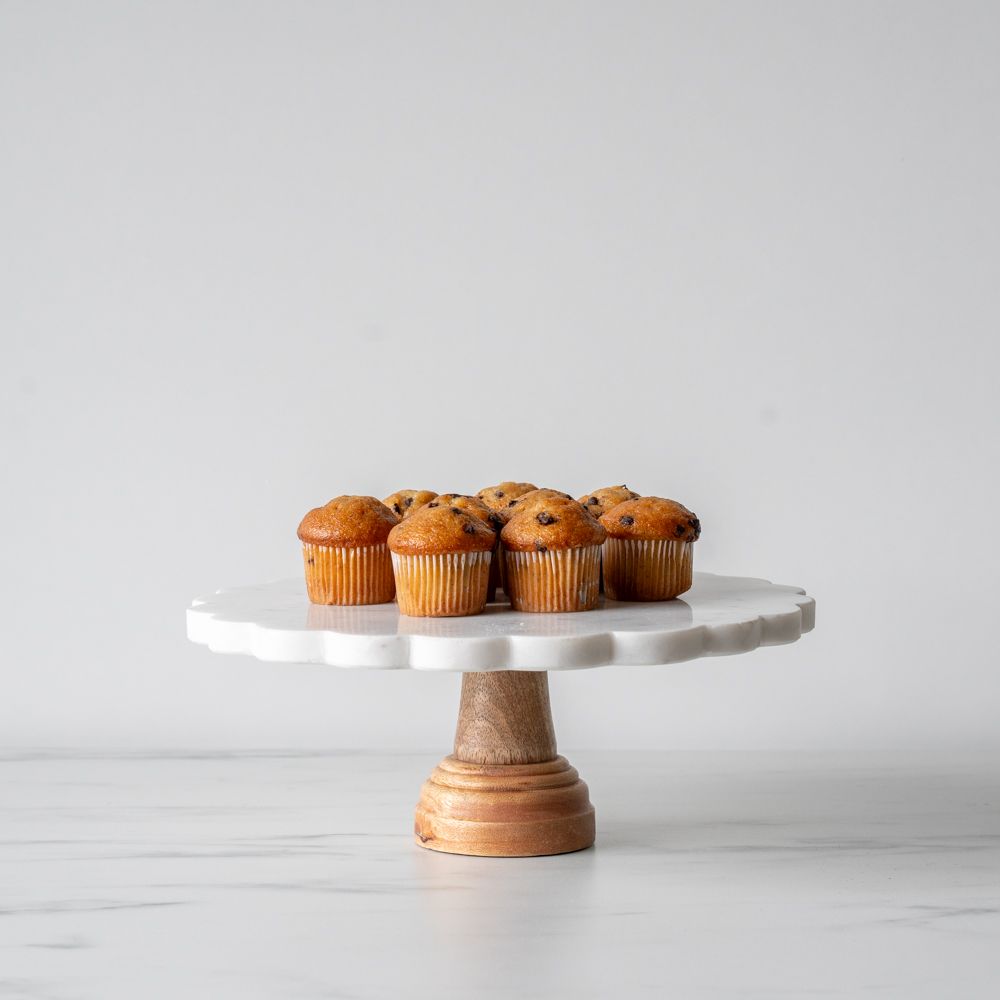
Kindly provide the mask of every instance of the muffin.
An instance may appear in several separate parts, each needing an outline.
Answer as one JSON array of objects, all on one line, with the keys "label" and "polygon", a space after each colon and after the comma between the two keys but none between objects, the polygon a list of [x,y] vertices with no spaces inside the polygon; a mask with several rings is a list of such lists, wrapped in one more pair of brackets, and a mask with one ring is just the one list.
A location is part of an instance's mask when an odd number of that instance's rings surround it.
[{"label": "muffin", "polygon": [[594,517],[599,519],[607,510],[621,502],[639,498],[639,494],[622,485],[602,488],[579,498],[579,502],[585,506]]},{"label": "muffin", "polygon": [[512,605],[516,610],[528,612],[564,612],[589,610],[597,604],[601,547],[607,534],[600,524],[575,500],[553,496],[537,507],[533,505],[513,514],[501,533],[506,586]]},{"label": "muffin", "polygon": [[478,497],[453,493],[439,495],[426,505],[431,509],[442,505],[455,507],[481,519],[496,532],[496,541],[490,563],[487,593],[487,604],[495,601],[500,579],[501,560],[499,553],[499,534],[506,520],[499,512],[492,510]]},{"label": "muffin", "polygon": [[435,498],[437,491],[421,490],[400,490],[385,498],[382,502],[401,518],[405,518]]},{"label": "muffin", "polygon": [[400,611],[404,615],[423,617],[446,617],[470,615],[481,612],[486,602],[490,563],[497,535],[486,522],[454,506],[443,505],[434,507],[425,506],[394,527],[388,537]]},{"label": "muffin", "polygon": [[693,544],[700,535],[701,527],[698,518],[689,510],[675,501],[656,497],[642,497],[620,503],[606,511],[599,520],[608,535],[603,557],[604,588],[609,598],[624,601],[660,601],[673,599],[691,588],[693,577]]},{"label": "muffin", "polygon": [[396,592],[387,538],[400,519],[386,506],[371,496],[340,496],[307,513],[299,525],[298,536],[302,543],[307,590],[311,603],[329,605],[365,605],[391,602]]},{"label": "muffin", "polygon": [[537,488],[531,483],[521,483],[506,481],[491,487],[484,488],[477,493],[476,497],[484,502],[489,507],[494,510],[507,507],[510,500]]}]

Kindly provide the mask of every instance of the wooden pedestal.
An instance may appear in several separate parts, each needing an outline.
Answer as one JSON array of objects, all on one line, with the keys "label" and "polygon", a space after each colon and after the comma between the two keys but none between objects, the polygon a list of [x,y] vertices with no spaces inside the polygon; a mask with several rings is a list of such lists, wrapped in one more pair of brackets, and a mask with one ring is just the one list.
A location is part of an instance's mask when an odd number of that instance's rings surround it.
[{"label": "wooden pedestal", "polygon": [[463,674],[461,704],[453,754],[441,761],[422,788],[415,821],[416,842],[425,848],[449,853],[484,856],[533,856],[566,853],[592,846],[595,836],[594,810],[589,801],[587,786],[563,757],[557,755],[549,701],[547,673],[504,671]]}]

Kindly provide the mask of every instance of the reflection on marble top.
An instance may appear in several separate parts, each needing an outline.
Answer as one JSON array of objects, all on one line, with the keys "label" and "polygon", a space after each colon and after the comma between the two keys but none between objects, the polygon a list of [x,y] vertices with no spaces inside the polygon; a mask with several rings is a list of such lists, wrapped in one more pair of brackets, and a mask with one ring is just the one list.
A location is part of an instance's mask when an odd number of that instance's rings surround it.
[{"label": "reflection on marble top", "polygon": [[7,752],[0,757],[0,997],[63,1000],[158,1000],[162,998],[467,998],[806,997],[994,998],[1000,966],[1000,764],[982,757],[956,756],[569,753],[589,783],[598,815],[598,847],[558,858],[507,860],[452,857],[415,848],[409,834],[417,788],[437,757],[249,753],[81,754]]}]

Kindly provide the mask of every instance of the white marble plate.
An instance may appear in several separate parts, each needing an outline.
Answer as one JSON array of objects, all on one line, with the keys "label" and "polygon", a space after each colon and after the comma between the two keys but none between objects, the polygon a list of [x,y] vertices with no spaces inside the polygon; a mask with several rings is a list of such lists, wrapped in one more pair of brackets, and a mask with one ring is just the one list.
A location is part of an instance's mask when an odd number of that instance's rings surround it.
[{"label": "white marble plate", "polygon": [[490,604],[482,615],[460,618],[432,619],[401,616],[395,603],[362,607],[311,606],[300,578],[231,589],[194,601],[187,613],[188,638],[217,652],[248,654],[265,661],[324,664],[340,667],[467,671],[506,670],[565,670],[611,665],[658,665],[750,651],[760,646],[790,643],[814,627],[815,602],[800,589],[753,578],[696,573],[693,588],[678,600],[658,603],[624,603],[603,599],[595,611],[571,614],[525,614],[513,611],[507,603]]}]

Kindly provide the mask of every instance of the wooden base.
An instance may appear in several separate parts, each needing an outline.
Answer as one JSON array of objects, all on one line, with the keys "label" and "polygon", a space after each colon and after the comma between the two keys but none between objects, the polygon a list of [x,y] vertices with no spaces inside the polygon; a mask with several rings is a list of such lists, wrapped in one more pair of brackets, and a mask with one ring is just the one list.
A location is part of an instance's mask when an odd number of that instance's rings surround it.
[{"label": "wooden base", "polygon": [[564,758],[557,755],[545,673],[507,671],[464,674],[455,752],[440,763],[423,786],[415,820],[416,843],[428,849],[457,854],[504,857],[551,855],[580,850],[592,846],[595,836],[594,810],[590,803],[587,786]]},{"label": "wooden base", "polygon": [[581,850],[592,845],[595,837],[594,809],[590,803],[586,784],[579,779],[577,772],[561,755],[546,763],[517,765],[486,765],[466,763],[449,756],[438,765],[422,789],[415,822],[416,842],[427,849],[458,854],[504,857],[551,855]]}]

